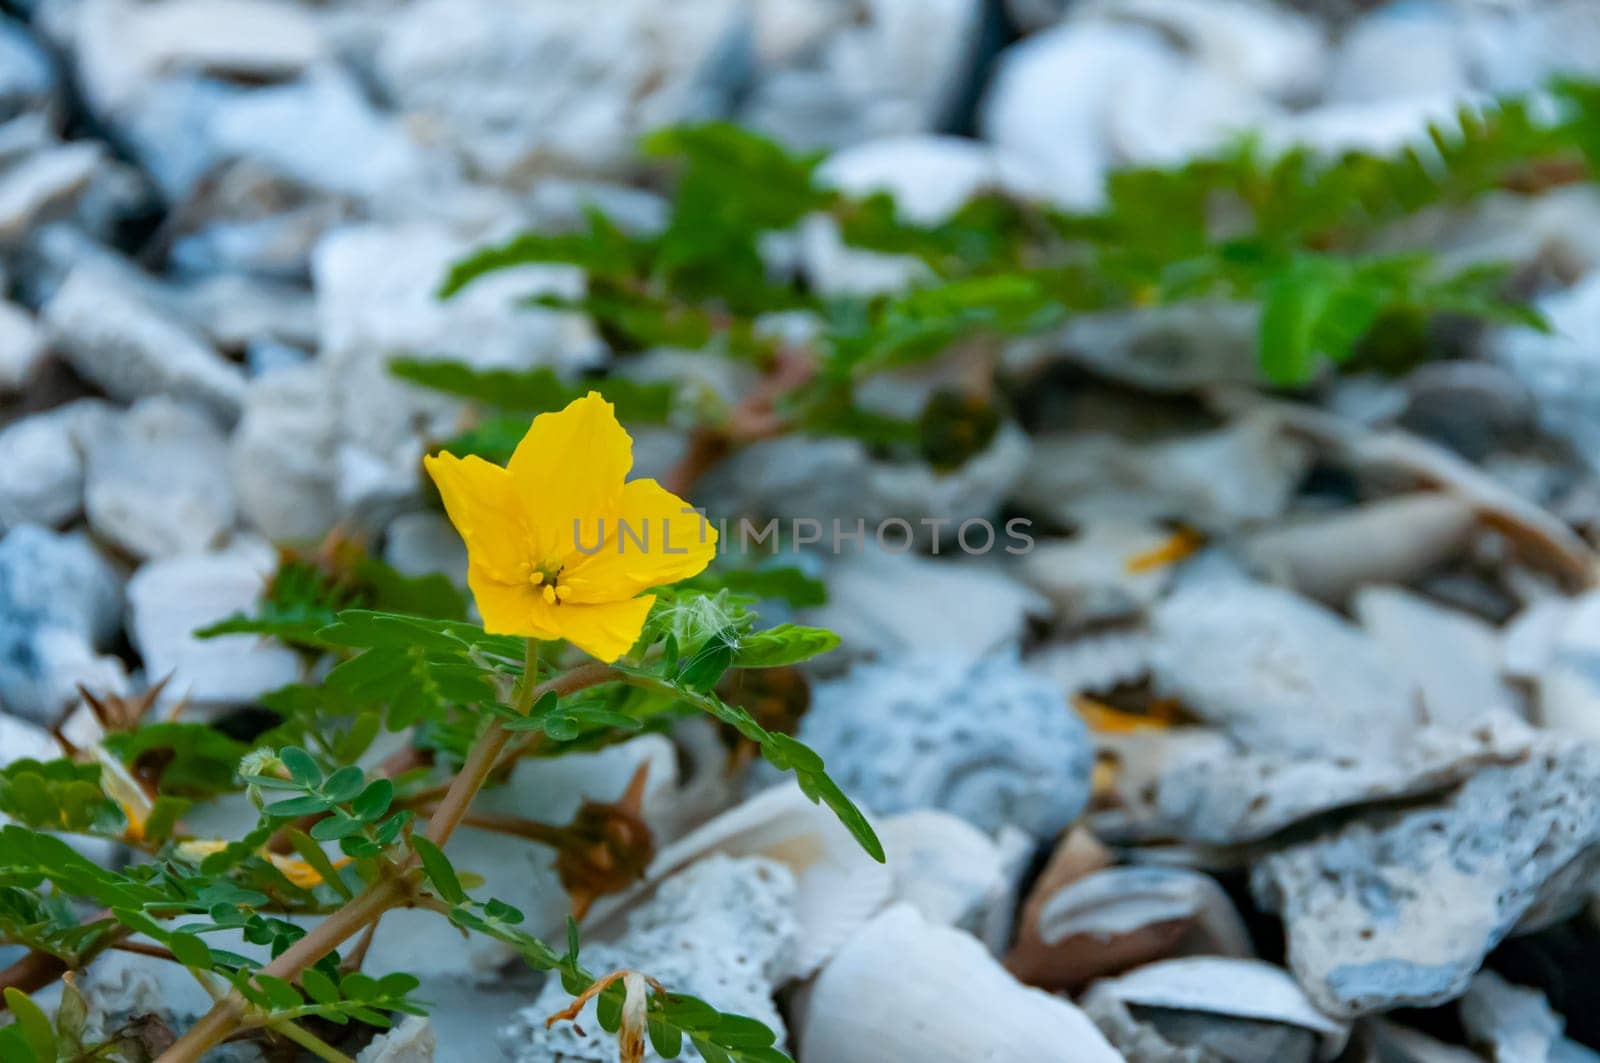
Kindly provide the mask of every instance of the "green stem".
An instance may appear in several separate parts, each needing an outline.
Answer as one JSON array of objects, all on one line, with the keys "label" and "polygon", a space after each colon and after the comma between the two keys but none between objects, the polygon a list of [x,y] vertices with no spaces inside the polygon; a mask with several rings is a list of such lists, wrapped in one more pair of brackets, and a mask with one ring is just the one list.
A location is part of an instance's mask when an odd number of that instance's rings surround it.
[{"label": "green stem", "polygon": [[351,1058],[291,1021],[281,1020],[267,1023],[267,1028],[293,1042],[320,1058],[331,1063],[355,1063]]},{"label": "green stem", "polygon": [[[419,874],[410,860],[401,873],[381,878],[322,922],[261,970],[263,974],[290,981],[390,908],[408,903],[413,898]],[[489,777],[510,736],[496,720],[479,738],[430,819],[426,837],[442,848],[461,822],[475,796]],[[238,1028],[248,1006],[236,991],[211,1009],[159,1058],[158,1063],[192,1063]],[[562,696],[621,677],[611,667],[592,661],[541,683],[537,682],[537,643],[529,639],[525,673],[515,697],[514,707],[524,716],[546,691]]]}]

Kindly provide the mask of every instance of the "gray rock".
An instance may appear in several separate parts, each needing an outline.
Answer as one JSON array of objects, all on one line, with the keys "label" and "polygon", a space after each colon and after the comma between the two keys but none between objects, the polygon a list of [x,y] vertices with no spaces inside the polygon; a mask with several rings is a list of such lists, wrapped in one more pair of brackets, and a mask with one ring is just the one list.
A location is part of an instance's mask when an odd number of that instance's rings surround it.
[{"label": "gray rock", "polygon": [[84,503],[90,525],[97,534],[137,558],[146,559],[199,552],[217,544],[234,525],[236,509],[226,462],[226,441],[211,419],[197,408],[163,397],[142,399],[92,438],[87,450]]},{"label": "gray rock", "polygon": [[1163,601],[1153,612],[1152,677],[1158,692],[1180,699],[1188,709],[1220,727],[1249,750],[1320,756],[1342,754],[1386,759],[1404,746],[1420,724],[1412,686],[1374,641],[1335,614],[1295,594],[1265,585],[1229,580],[1188,585]]},{"label": "gray rock", "polygon": [[74,683],[101,686],[119,684],[121,672],[112,659],[98,658],[94,649],[108,645],[119,629],[122,590],[118,576],[81,533],[58,534],[34,525],[22,525],[8,531],[0,542],[0,707],[37,722],[52,722],[61,709],[75,697]]},{"label": "gray rock", "polygon": [[337,446],[337,405],[320,367],[308,364],[267,374],[252,380],[245,393],[243,414],[229,445],[229,463],[239,508],[246,521],[273,541],[302,542],[320,540],[339,520],[336,470],[329,456]]},{"label": "gray rock", "polygon": [[[992,550],[1002,550],[1009,544],[1001,523],[991,520],[1028,464],[1029,440],[1015,425],[1003,424],[989,445],[956,469],[943,473],[919,460],[894,462],[875,459],[860,440],[842,437],[783,436],[744,447],[712,469],[697,486],[698,498],[713,513],[814,521],[821,542],[830,542],[837,528],[850,535],[860,521],[865,522],[865,542],[903,553],[915,546],[932,550],[937,535],[941,553],[963,549],[953,541],[966,521],[981,521],[966,533],[970,553],[983,553],[985,523],[994,534],[989,543]],[[736,545],[737,524],[730,524],[729,546]],[[845,552],[853,545],[845,539]]]},{"label": "gray rock", "polygon": [[[977,141],[946,136],[903,136],[859,144],[833,155],[817,171],[818,182],[857,197],[883,192],[893,195],[899,217],[925,225],[938,224],[979,193],[1027,192],[1031,181],[1021,166]],[[933,277],[927,265],[915,257],[884,254],[847,247],[834,219],[820,214],[807,219],[802,229],[801,252],[809,280],[821,293],[833,295],[869,295],[900,290]]]},{"label": "gray rock", "polygon": [[103,162],[104,152],[100,145],[90,142],[76,142],[37,151],[0,172],[0,244],[19,242],[36,226],[60,213],[87,189]]},{"label": "gray rock", "polygon": [[48,356],[48,347],[43,331],[26,311],[12,303],[0,302],[0,393],[20,391],[30,382]]},{"label": "gray rock", "polygon": [[1403,1006],[1437,1004],[1463,994],[1488,951],[1512,932],[1535,930],[1569,916],[1586,900],[1600,864],[1600,746],[1551,740],[1519,764],[1483,768],[1451,795],[1426,804],[1371,814],[1321,836],[1271,854],[1254,866],[1252,884],[1261,903],[1285,919],[1291,968],[1314,1002],[1329,1014],[1351,1016]]},{"label": "gray rock", "polygon": [[541,169],[592,175],[624,171],[632,164],[635,144],[642,134],[666,124],[725,115],[731,90],[730,61],[735,62],[748,32],[740,6],[727,0],[695,0],[666,6],[635,0],[582,9],[553,0],[505,4],[487,0],[432,0],[403,8],[386,26],[375,64],[379,79],[412,124],[453,148],[470,170],[494,181],[521,185]]},{"label": "gray rock", "polygon": [[17,421],[0,430],[0,531],[25,523],[57,527],[75,518],[82,510],[84,483],[84,453],[88,440],[115,415],[110,406],[98,400],[86,399]]},{"label": "gray rock", "polygon": [[1523,1063],[1527,1061],[1549,1060],[1555,1044],[1562,1037],[1563,1021],[1550,1007],[1543,993],[1537,990],[1515,986],[1488,969],[1474,976],[1460,1003],[1461,1020],[1470,1039],[1475,1043],[1488,1045],[1493,1049],[1495,1063]]},{"label": "gray rock", "polygon": [[384,559],[398,571],[409,576],[420,576],[436,573],[448,575],[459,587],[465,588],[468,562],[465,544],[456,529],[442,515],[432,512],[418,512],[403,515],[390,523],[385,536]]},{"label": "gray rock", "polygon": [[981,4],[966,0],[778,0],[753,7],[757,70],[739,111],[739,119],[801,149],[835,148],[881,138],[944,129],[966,86],[982,17]]},{"label": "gray rock", "polygon": [[1492,352],[1532,396],[1535,414],[1543,430],[1571,444],[1574,452],[1593,471],[1600,471],[1600,363],[1593,358],[1594,345],[1600,338],[1600,275],[1592,274],[1569,289],[1544,296],[1537,304],[1552,326],[1547,334],[1528,329],[1507,329],[1496,333],[1490,345]]},{"label": "gray rock", "polygon": [[237,417],[244,390],[243,371],[223,359],[183,322],[111,272],[88,264],[74,268],[44,309],[44,318],[57,348],[82,376],[100,386],[113,397],[128,401],[161,393],[200,403],[230,422]]},{"label": "gray rock", "polygon": [[145,564],[132,576],[127,587],[130,638],[144,662],[146,675],[153,679],[171,675],[166,694],[205,706],[242,704],[301,678],[301,663],[295,652],[282,644],[250,635],[232,635],[203,640],[194,637],[194,631],[238,612],[253,612],[276,565],[275,552],[263,543],[240,542],[223,552],[172,557]]},{"label": "gray rock", "polygon": [[[793,911],[794,879],[785,866],[762,858],[732,858],[714,853],[665,882],[646,904],[629,914],[626,931],[616,943],[594,944],[585,948],[586,963],[598,973],[627,968],[651,975],[669,990],[698,996],[719,1009],[755,1018],[777,1033],[782,1044],[785,1026],[772,998],[776,982],[788,968],[798,929]],[[616,1063],[620,1059],[615,1037],[602,1031],[591,1000],[576,1019],[546,1028],[545,1019],[571,1002],[558,979],[551,978],[535,1003],[519,1012],[500,1036],[506,1058],[522,1063]],[[703,1058],[686,1044],[682,1060]],[[647,1049],[645,1060],[659,1061],[653,1049]]]},{"label": "gray rock", "polygon": [[0,122],[6,121],[19,114],[39,109],[49,104],[56,85],[56,74],[48,55],[30,35],[22,24],[9,18],[0,18]]},{"label": "gray rock", "polygon": [[1284,512],[1312,460],[1312,450],[1299,441],[1288,439],[1271,417],[1246,416],[1223,428],[1146,440],[1098,430],[1038,435],[1016,491],[1017,498],[1033,510],[1066,524],[1119,521],[1138,522],[1179,521],[1206,531],[1229,533],[1277,518]]},{"label": "gray rock", "polygon": [[1088,802],[1093,753],[1088,731],[1055,685],[1023,669],[1012,656],[971,661],[957,655],[904,657],[855,667],[843,678],[818,685],[797,737],[824,756],[831,774],[844,790],[873,812],[887,814],[925,808],[943,809],[991,832],[1011,824],[1041,839],[1053,836],[1076,818]]}]

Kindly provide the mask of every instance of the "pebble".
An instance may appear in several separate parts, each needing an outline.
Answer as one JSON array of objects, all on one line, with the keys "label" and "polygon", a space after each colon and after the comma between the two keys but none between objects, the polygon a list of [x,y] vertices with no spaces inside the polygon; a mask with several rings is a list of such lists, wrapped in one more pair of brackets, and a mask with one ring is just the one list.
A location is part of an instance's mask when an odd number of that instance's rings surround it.
[{"label": "pebble", "polygon": [[151,682],[171,675],[164,696],[172,700],[185,699],[199,707],[217,707],[248,704],[262,694],[301,679],[301,663],[297,653],[283,644],[251,635],[229,635],[203,641],[192,632],[238,612],[253,613],[276,566],[276,554],[263,543],[241,542],[224,551],[174,556],[148,562],[131,577],[127,589],[130,639],[143,660],[146,675]]},{"label": "pebble", "polygon": [[163,397],[143,398],[89,440],[86,456],[84,502],[90,526],[96,534],[139,560],[202,552],[217,544],[234,525],[236,509],[226,461],[226,439],[203,410]]},{"label": "pebble", "polygon": [[69,523],[82,512],[84,489],[84,452],[89,441],[115,416],[113,408],[97,399],[82,399],[42,413],[22,418],[0,429],[0,531],[25,523],[56,527]]},{"label": "pebble", "polygon": [[48,356],[48,345],[43,331],[29,313],[14,304],[0,301],[0,394],[20,391],[25,388],[36,375]]},{"label": "pebble", "polygon": [[326,376],[319,366],[311,364],[284,368],[252,379],[245,390],[241,418],[229,442],[228,461],[239,510],[248,523],[275,542],[314,542],[325,536],[340,519],[336,470],[329,457],[336,447],[338,428],[336,399],[326,385]]},{"label": "pebble", "polygon": [[30,523],[11,528],[0,541],[0,708],[36,722],[49,723],[76,697],[75,686],[79,681],[93,689],[119,689],[123,681],[120,663],[96,652],[109,645],[119,631],[122,596],[121,579],[81,533],[59,534]]},{"label": "pebble", "polygon": [[243,371],[226,361],[184,323],[108,271],[87,265],[74,268],[44,308],[43,317],[55,346],[80,375],[104,389],[111,397],[126,401],[163,394],[201,404],[228,423],[237,418],[245,387]]}]

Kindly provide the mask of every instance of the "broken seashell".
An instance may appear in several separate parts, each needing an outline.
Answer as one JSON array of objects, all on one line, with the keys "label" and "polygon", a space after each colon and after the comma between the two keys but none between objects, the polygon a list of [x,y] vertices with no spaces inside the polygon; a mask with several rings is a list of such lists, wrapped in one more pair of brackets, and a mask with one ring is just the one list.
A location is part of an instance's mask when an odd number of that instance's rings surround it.
[{"label": "broken seashell", "polygon": [[909,903],[928,921],[969,931],[994,950],[1002,948],[1009,933],[1020,871],[1033,848],[1033,840],[1022,832],[1006,827],[995,840],[958,817],[936,810],[920,810],[889,817],[877,827],[887,855],[887,865],[894,874],[893,901]]},{"label": "broken seashell", "polygon": [[1072,627],[1122,620],[1139,615],[1156,601],[1170,580],[1171,565],[1138,566],[1137,561],[1166,545],[1173,536],[1163,529],[1134,522],[1096,522],[1083,527],[1073,539],[1041,542],[1023,557],[1021,568],[1022,577],[1054,603],[1058,623]]},{"label": "broken seashell", "polygon": [[[828,603],[805,614],[804,621],[833,630],[841,636],[844,650],[828,657],[842,657],[844,653],[873,657],[895,656],[918,650],[955,653],[970,659],[1020,646],[1030,617],[1048,615],[1049,604],[1042,596],[995,566],[899,554],[871,547],[858,556],[846,556],[832,561],[827,572]],[[951,624],[944,608],[950,601],[962,602],[962,623]]]},{"label": "broken seashell", "polygon": [[1463,730],[1488,713],[1521,716],[1520,704],[1501,676],[1501,640],[1497,630],[1474,615],[1446,608],[1397,587],[1368,586],[1355,593],[1351,606],[1357,619],[1409,679],[1419,694],[1425,719],[1432,723]]},{"label": "broken seashell", "polygon": [[1150,639],[1146,631],[1131,629],[1090,632],[1065,642],[1050,643],[1029,654],[1023,663],[1028,669],[1051,680],[1070,697],[1108,691],[1119,685],[1141,681],[1148,672]]},{"label": "broken seashell", "polygon": [[861,928],[820,974],[798,1019],[800,1063],[878,1063],[915,1060],[919,1063],[972,1063],[977,1060],[1021,1060],[1055,1063],[1122,1063],[1122,1057],[1109,1046],[1085,1015],[1069,1002],[1018,983],[968,934],[928,922],[910,905],[896,904]]},{"label": "broken seashell", "polygon": [[1261,584],[1225,579],[1185,584],[1152,611],[1152,681],[1158,694],[1175,697],[1190,711],[1227,731],[1232,738],[1253,751],[1326,755],[1337,752],[1388,757],[1416,731],[1419,722],[1410,685],[1370,638],[1335,614],[1295,593]]},{"label": "broken seashell", "polygon": [[1303,404],[1266,399],[1255,393],[1219,388],[1209,394],[1210,404],[1221,413],[1238,416],[1248,412],[1277,418],[1280,437],[1309,443],[1330,459],[1366,472],[1409,479],[1412,483],[1441,489],[1472,506],[1479,520],[1519,547],[1530,560],[1553,572],[1573,587],[1594,586],[1600,573],[1595,553],[1565,522],[1506,488],[1476,466],[1445,449],[1401,430],[1375,431],[1370,427]]},{"label": "broken seashell", "polygon": [[619,914],[648,901],[665,880],[713,854],[739,857],[759,856],[781,863],[795,878],[794,911],[802,932],[788,977],[804,977],[812,973],[892,897],[893,873],[867,855],[830,812],[814,804],[790,781],[758,793],[659,851],[640,886],[621,895],[599,900],[586,924],[590,931],[603,934],[616,928]]},{"label": "broken seashell", "polygon": [[1359,586],[1370,583],[1406,583],[1463,552],[1478,521],[1471,505],[1443,492],[1420,492],[1377,501],[1330,513],[1292,519],[1250,534],[1237,545],[1240,555],[1268,579],[1330,604],[1339,605]]},{"label": "broken seashell", "polygon": [[1147,965],[1117,978],[1096,983],[1084,998],[1084,1008],[1118,1048],[1135,1058],[1159,1058],[1154,1050],[1158,1045],[1173,1051],[1189,1048],[1210,1050],[1185,1059],[1270,1059],[1278,1063],[1334,1058],[1348,1040],[1349,1025],[1318,1012],[1288,972],[1259,960],[1215,957],[1189,957]]},{"label": "broken seashell", "polygon": [[1017,943],[1007,957],[1006,966],[1026,983],[1053,989],[1073,989],[1097,977],[1114,974],[1161,958],[1197,952],[1246,957],[1252,950],[1243,923],[1228,897],[1210,876],[1185,868],[1154,866],[1109,867],[1030,899],[1033,918],[1021,926]]}]

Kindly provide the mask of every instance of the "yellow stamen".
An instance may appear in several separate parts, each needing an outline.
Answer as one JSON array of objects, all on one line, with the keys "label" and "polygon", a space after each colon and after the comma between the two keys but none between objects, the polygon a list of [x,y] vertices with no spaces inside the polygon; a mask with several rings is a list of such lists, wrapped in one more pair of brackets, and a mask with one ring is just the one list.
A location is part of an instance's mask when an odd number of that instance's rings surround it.
[{"label": "yellow stamen", "polygon": [[547,604],[554,605],[557,601],[557,592],[555,587],[550,585],[544,585],[542,592],[543,599]]}]

